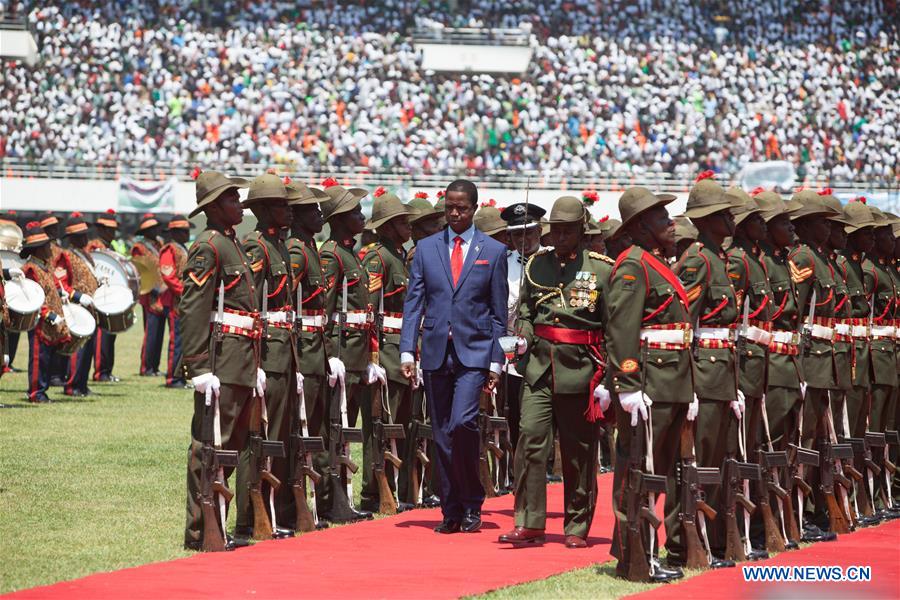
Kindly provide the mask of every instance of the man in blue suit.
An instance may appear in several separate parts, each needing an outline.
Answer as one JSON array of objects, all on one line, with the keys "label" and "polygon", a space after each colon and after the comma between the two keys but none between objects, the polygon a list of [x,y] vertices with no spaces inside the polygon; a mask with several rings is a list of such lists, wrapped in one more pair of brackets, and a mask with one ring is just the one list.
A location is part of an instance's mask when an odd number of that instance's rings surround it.
[{"label": "man in blue suit", "polygon": [[415,360],[420,322],[422,326],[421,365],[436,449],[443,520],[434,530],[439,533],[476,532],[481,528],[480,510],[485,495],[478,476],[479,434],[477,421],[480,393],[484,387],[492,388],[497,384],[504,355],[498,341],[506,332],[508,295],[506,247],[475,229],[473,219],[478,200],[476,186],[468,180],[456,180],[447,187],[445,195],[447,228],[418,242],[409,277],[400,345],[402,369],[405,376],[413,380],[416,372]]}]

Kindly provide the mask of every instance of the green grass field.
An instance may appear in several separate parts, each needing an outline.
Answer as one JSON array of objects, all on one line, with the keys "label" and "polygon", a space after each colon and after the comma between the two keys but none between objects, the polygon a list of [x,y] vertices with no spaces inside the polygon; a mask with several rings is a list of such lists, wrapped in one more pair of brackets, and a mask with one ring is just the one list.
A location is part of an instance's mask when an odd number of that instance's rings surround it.
[{"label": "green grass field", "polygon": [[[97,395],[84,399],[70,399],[58,388],[51,388],[52,405],[32,405],[25,400],[26,373],[6,374],[0,382],[0,511],[0,592],[12,591],[111,570],[191,555],[182,549],[185,496],[184,479],[191,413],[191,392],[165,389],[160,378],[137,377],[141,329],[139,324],[118,338],[115,374],[123,380],[115,384],[90,384]],[[544,580],[490,592],[489,598],[609,598],[640,591],[650,586],[619,581],[612,576],[612,563],[564,573]],[[27,366],[27,344],[24,335],[14,364],[20,368]]]}]

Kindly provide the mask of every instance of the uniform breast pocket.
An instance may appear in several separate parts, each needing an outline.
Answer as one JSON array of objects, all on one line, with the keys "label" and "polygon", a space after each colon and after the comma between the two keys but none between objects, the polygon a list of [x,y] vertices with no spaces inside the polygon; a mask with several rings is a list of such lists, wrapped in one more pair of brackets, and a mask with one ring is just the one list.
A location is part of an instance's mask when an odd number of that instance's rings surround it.
[{"label": "uniform breast pocket", "polygon": [[229,298],[236,299],[248,299],[248,285],[243,281],[247,272],[245,266],[241,263],[234,263],[223,266],[222,281]]},{"label": "uniform breast pocket", "polygon": [[770,280],[770,286],[772,291],[779,297],[783,295],[783,293],[790,290],[790,286],[787,280]]},{"label": "uniform breast pocket", "polygon": [[402,273],[393,273],[391,280],[392,285],[391,290],[396,290],[404,287],[408,284],[408,279],[406,275]]},{"label": "uniform breast pocket", "polygon": [[769,286],[768,282],[763,281],[759,282],[754,282],[751,286],[751,291],[755,297],[761,300],[765,297],[769,297],[769,301],[772,301],[771,294],[771,290]]}]

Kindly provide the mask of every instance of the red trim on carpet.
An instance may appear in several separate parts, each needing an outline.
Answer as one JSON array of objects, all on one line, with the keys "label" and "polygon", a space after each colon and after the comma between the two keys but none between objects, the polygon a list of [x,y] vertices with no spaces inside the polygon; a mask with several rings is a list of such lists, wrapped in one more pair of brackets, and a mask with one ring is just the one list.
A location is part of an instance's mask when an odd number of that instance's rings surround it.
[{"label": "red trim on carpet", "polygon": [[[753,598],[900,598],[900,520],[894,520],[875,527],[862,529],[850,534],[842,535],[836,541],[817,543],[796,551],[783,552],[768,560],[741,563],[736,567],[707,572],[682,582],[661,586],[649,591],[627,597],[657,600],[667,598],[682,600],[694,599]],[[871,566],[871,582],[745,582],[741,566],[780,566],[841,566],[845,571],[848,566]]]},{"label": "red trim on carpet", "polygon": [[587,550],[569,550],[563,546],[562,484],[548,486],[547,545],[517,549],[496,542],[497,536],[513,527],[513,495],[486,500],[482,514],[483,530],[474,534],[438,535],[431,530],[441,521],[440,509],[414,510],[397,516],[309,533],[293,539],[263,542],[234,552],[196,555],[192,557],[101,574],[11,594],[11,598],[71,599],[125,598],[129,600],[171,598],[273,598],[286,596],[312,598],[454,598],[535,580],[610,559],[609,552],[613,519],[610,505],[612,474],[598,478],[598,503]]}]

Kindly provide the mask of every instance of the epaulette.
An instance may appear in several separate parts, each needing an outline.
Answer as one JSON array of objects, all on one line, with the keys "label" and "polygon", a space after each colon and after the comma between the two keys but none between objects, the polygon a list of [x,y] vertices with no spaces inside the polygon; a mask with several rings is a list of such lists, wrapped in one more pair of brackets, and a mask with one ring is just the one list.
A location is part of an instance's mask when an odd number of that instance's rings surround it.
[{"label": "epaulette", "polygon": [[609,264],[615,264],[615,261],[607,255],[593,251],[589,251],[589,257],[591,258],[600,260],[608,263]]}]

